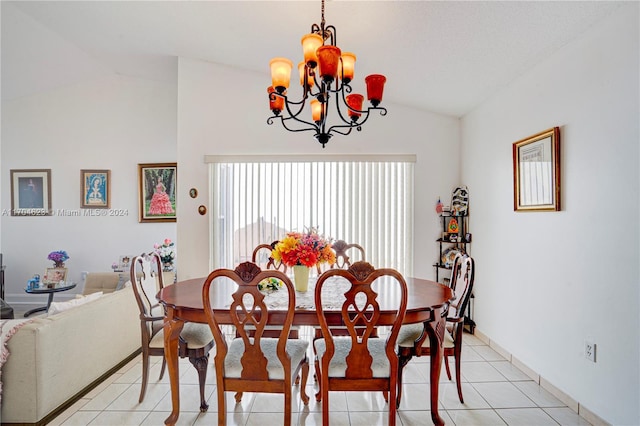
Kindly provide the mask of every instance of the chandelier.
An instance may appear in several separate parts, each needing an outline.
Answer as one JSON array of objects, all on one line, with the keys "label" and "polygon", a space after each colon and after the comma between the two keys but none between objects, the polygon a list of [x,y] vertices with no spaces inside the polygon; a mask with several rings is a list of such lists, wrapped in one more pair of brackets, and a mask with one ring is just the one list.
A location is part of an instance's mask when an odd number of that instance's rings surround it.
[{"label": "chandelier", "polygon": [[[366,110],[362,110],[364,95],[353,93],[350,84],[353,79],[356,57],[353,53],[341,51],[336,45],[336,29],[333,25],[326,26],[324,15],[324,0],[322,0],[320,26],[314,23],[311,28],[311,33],[303,36],[301,41],[305,59],[299,63],[298,67],[303,94],[301,100],[297,102],[290,100],[287,93],[289,86],[293,64],[289,59],[278,57],[270,61],[272,84],[268,89],[269,103],[273,115],[266,121],[271,126],[278,118],[286,130],[293,132],[313,131],[316,140],[324,147],[334,133],[348,136],[354,128],[361,132],[361,127],[368,119],[372,111],[378,110],[383,117],[388,111],[379,105],[382,100],[383,90],[386,79],[385,75],[375,74],[366,77],[367,97],[371,105]],[[333,105],[336,112],[329,112]],[[311,108],[305,108],[308,102]]]}]

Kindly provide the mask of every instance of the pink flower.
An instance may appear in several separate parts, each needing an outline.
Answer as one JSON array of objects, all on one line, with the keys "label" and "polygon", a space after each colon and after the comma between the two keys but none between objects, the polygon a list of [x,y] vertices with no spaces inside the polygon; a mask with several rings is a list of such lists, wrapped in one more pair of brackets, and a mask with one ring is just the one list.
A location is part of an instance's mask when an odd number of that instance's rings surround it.
[{"label": "pink flower", "polygon": [[156,250],[161,246],[157,243],[154,244],[154,249],[156,249]]},{"label": "pink flower", "polygon": [[171,240],[169,239],[165,239],[164,241],[164,245],[168,246],[171,245]]}]

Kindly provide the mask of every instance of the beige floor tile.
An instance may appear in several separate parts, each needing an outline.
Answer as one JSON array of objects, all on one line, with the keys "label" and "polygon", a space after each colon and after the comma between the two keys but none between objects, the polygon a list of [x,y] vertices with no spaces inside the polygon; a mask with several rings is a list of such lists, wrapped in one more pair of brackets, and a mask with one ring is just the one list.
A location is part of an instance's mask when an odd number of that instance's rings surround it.
[{"label": "beige floor tile", "polygon": [[511,363],[505,360],[506,361],[493,361],[488,363],[492,366],[502,374],[507,380],[512,381],[529,381],[532,379]]},{"label": "beige floor tile", "polygon": [[466,383],[462,383],[462,390],[464,403],[461,403],[459,399],[456,384],[453,383],[449,384],[441,385],[439,389],[439,400],[443,407],[448,410],[453,409],[475,409],[490,408],[489,404],[472,385]]},{"label": "beige floor tile", "polygon": [[[162,411],[155,410],[149,414],[140,425],[143,426],[159,426],[163,425],[166,418],[170,415],[170,411],[166,412]],[[176,426],[190,426],[194,424],[198,419],[200,417],[200,413],[190,412],[181,412],[177,422]],[[218,424],[214,422],[209,424]]]},{"label": "beige floor tile", "polygon": [[501,418],[510,426],[543,426],[548,425],[553,426],[557,426],[557,422],[541,409],[539,408],[517,408],[513,409],[496,409],[496,411]]},{"label": "beige floor tile", "polygon": [[560,425],[565,426],[591,426],[591,423],[579,415],[569,407],[557,407],[553,408],[544,408],[542,409],[560,424]]},{"label": "beige floor tile", "polygon": [[549,392],[533,381],[521,381],[512,383],[540,407],[564,407],[566,405]]},{"label": "beige floor tile", "polygon": [[488,362],[463,362],[461,365],[462,382],[466,381],[471,383],[480,382],[498,382],[507,381],[507,379],[496,369]]},{"label": "beige floor tile", "polygon": [[489,403],[492,408],[523,408],[536,407],[535,403],[510,382],[496,382],[494,383],[474,383],[472,385],[485,400]]},{"label": "beige floor tile", "polygon": [[63,426],[85,426],[89,424],[93,420],[102,412],[98,411],[77,411],[62,423]]},{"label": "beige floor tile", "polygon": [[507,425],[494,410],[488,409],[480,409],[478,410],[450,410],[446,412],[456,426],[488,426]]},{"label": "beige floor tile", "polygon": [[[404,426],[424,426],[433,424],[430,411],[405,411],[401,410],[398,412],[401,423],[397,424]],[[443,421],[448,425],[453,425],[453,422],[446,411],[442,410],[439,410],[439,414]]]},{"label": "beige floor tile", "polygon": [[476,346],[473,348],[485,361],[504,361],[505,359],[504,357],[493,349],[488,346]]},{"label": "beige floor tile", "polygon": [[[227,413],[226,420],[226,426],[243,426],[247,424],[247,420],[249,416],[249,412],[231,412]],[[210,411],[206,413],[201,413],[193,424],[195,426],[206,426],[217,425],[218,419],[218,413]],[[262,426],[267,426],[267,424],[263,422]]]},{"label": "beige floor tile", "polygon": [[93,426],[111,426],[115,425],[122,426],[137,426],[141,424],[149,414],[149,412],[139,411],[103,411],[91,421],[88,425]]}]

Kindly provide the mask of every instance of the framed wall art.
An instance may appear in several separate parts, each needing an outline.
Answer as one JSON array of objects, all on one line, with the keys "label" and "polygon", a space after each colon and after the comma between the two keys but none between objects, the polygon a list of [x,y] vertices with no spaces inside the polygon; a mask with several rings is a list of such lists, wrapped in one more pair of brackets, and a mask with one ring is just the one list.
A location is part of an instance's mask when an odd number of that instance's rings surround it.
[{"label": "framed wall art", "polygon": [[51,215],[51,169],[10,169],[11,193],[11,216],[46,216]]},{"label": "framed wall art", "polygon": [[46,268],[45,273],[43,279],[43,284],[56,284],[62,281],[66,281],[67,273],[67,268],[61,268],[63,267],[57,268],[53,267],[51,268]]},{"label": "framed wall art", "polygon": [[561,211],[561,190],[560,145],[560,132],[558,127],[554,127],[514,143],[512,148],[513,160],[514,200],[514,211]]},{"label": "framed wall art", "polygon": [[175,222],[177,218],[176,207],[177,171],[177,163],[148,163],[146,164],[138,164],[139,194],[139,222]]},{"label": "framed wall art", "polygon": [[111,183],[110,178],[110,170],[80,170],[81,180],[81,200],[80,204],[81,208],[110,208],[110,187]]}]

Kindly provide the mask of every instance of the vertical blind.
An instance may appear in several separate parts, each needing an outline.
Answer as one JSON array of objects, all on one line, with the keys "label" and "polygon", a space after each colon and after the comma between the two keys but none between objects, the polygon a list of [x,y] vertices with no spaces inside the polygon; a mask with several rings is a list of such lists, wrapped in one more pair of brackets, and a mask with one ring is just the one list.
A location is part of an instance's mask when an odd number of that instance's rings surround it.
[{"label": "vertical blind", "polygon": [[376,267],[390,267],[411,275],[413,267],[413,168],[415,156],[376,156],[335,158],[295,156],[280,157],[256,156],[207,156],[206,161],[210,163],[211,194],[211,267],[233,268],[240,262],[251,260],[252,251],[258,244],[269,243],[282,238],[289,231],[304,232],[313,226],[319,233],[334,240],[340,239],[364,246],[366,259]]}]

